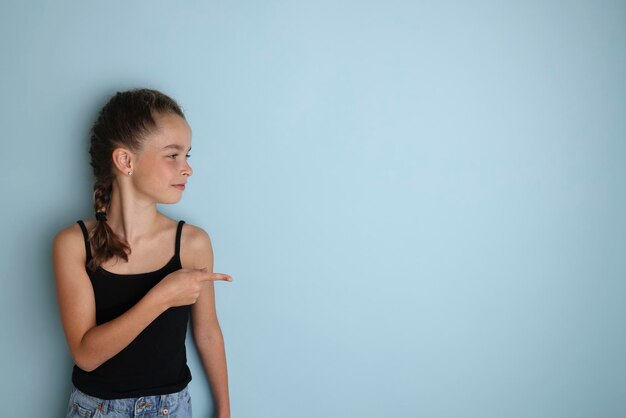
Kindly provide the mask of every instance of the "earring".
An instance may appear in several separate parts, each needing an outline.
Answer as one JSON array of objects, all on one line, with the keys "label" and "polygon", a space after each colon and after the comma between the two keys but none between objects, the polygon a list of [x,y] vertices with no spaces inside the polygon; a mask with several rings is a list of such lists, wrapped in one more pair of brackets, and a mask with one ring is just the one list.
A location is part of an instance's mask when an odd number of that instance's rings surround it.
[{"label": "earring", "polygon": [[132,175],[132,171],[129,171],[128,174],[129,176]]}]

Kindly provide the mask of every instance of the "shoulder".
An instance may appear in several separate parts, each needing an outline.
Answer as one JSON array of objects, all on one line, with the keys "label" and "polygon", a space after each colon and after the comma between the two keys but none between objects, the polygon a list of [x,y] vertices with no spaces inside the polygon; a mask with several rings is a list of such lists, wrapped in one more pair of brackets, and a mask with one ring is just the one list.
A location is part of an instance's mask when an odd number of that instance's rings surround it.
[{"label": "shoulder", "polygon": [[[79,224],[76,222],[58,231],[54,237],[53,242],[54,245],[69,245],[74,246],[78,243],[84,243],[84,238],[83,233]],[[88,223],[84,222],[88,229],[89,231]]]},{"label": "shoulder", "polygon": [[181,261],[184,268],[202,268],[208,266],[212,268],[213,256],[212,242],[209,234],[203,228],[188,223],[184,223],[181,237]]},{"label": "shoulder", "polygon": [[[52,249],[55,256],[56,257],[62,256],[65,260],[68,256],[71,258],[80,257],[81,253],[83,258],[86,258],[84,236],[80,226],[78,223],[74,223],[66,227],[57,232],[52,241]],[[88,231],[89,231],[91,225],[90,225],[89,221],[84,221]]]}]

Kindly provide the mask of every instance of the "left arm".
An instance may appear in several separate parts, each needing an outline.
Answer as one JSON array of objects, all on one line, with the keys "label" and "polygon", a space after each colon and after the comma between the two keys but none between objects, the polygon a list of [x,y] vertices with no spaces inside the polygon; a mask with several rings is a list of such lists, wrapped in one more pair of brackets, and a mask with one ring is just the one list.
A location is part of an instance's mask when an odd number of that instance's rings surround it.
[{"label": "left arm", "polygon": [[[230,418],[230,411],[227,369],[224,340],[218,320],[216,312],[213,281],[206,281],[196,302],[191,308],[192,334],[211,388],[216,408],[216,418]],[[205,231],[197,227],[192,227],[188,236],[189,243],[187,248],[190,248],[192,257],[190,268],[202,268],[207,267],[209,272],[213,272],[213,252],[210,237]]]}]

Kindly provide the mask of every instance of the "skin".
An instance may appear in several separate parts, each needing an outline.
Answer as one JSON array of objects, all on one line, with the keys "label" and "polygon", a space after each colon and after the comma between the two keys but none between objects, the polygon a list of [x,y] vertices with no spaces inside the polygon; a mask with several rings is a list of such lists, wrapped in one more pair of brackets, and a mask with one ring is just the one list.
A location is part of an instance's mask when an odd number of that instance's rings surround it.
[{"label": "skin", "polygon": [[[223,337],[216,313],[214,291],[214,280],[232,281],[232,277],[226,274],[213,272],[213,253],[210,236],[201,228],[185,223],[181,237],[181,256],[182,269],[168,275],[149,291],[136,305],[115,319],[96,326],[95,303],[92,285],[85,269],[86,257],[83,234],[77,223],[58,232],[53,241],[52,250],[57,296],[63,327],[73,360],[82,370],[91,371],[124,349],[155,319],[166,310],[173,306],[191,305],[192,334],[212,390],[218,418],[230,418],[230,409],[226,360]],[[156,203],[172,204],[179,201],[184,193],[171,185],[186,183],[193,172],[184,154],[191,148],[191,130],[185,120],[177,115],[165,114],[156,117],[158,129],[149,135],[142,150],[136,153],[124,148],[116,148],[112,154],[115,176],[113,184],[110,208],[107,212],[107,223],[119,237],[126,239],[132,250],[128,261],[111,259],[102,264],[102,268],[117,274],[131,274],[159,270],[173,255],[173,245],[177,222],[157,212]],[[88,229],[94,226],[96,220],[85,220]],[[164,147],[175,144],[179,149]]]}]

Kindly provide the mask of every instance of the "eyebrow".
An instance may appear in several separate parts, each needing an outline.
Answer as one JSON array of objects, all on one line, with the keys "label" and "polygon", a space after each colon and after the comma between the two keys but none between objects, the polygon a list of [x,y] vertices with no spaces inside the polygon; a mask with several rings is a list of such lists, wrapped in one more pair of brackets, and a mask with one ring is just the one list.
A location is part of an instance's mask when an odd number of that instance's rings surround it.
[{"label": "eyebrow", "polygon": [[[183,149],[183,147],[177,144],[171,144],[162,148],[162,150],[168,149],[169,148],[173,148],[179,151],[182,151]],[[192,149],[191,145],[188,151],[188,152],[191,151],[191,147]]]}]

